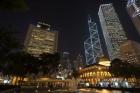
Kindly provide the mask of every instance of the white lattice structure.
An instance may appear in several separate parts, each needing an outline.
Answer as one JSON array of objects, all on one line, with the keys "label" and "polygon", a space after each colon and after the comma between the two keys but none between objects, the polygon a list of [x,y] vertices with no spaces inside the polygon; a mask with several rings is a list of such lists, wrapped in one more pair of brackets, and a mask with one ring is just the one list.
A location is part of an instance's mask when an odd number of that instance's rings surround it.
[{"label": "white lattice structure", "polygon": [[100,42],[100,40],[97,27],[96,23],[92,22],[91,17],[89,17],[88,22],[89,29],[90,35],[90,37],[85,40],[84,43],[85,53],[86,61],[86,65],[95,64],[97,60],[98,57],[102,55],[102,50]]},{"label": "white lattice structure", "polygon": [[128,0],[127,3],[127,7],[129,7],[133,6],[133,7],[135,11],[133,15],[133,17],[136,17],[138,14],[140,17],[140,8],[137,6],[136,1],[138,0]]}]

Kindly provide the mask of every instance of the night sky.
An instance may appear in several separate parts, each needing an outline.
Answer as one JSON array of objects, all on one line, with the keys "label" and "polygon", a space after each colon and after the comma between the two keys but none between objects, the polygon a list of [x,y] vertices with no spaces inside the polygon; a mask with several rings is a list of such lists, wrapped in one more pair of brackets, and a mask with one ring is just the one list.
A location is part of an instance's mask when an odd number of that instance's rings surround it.
[{"label": "night sky", "polygon": [[67,51],[70,52],[72,57],[74,57],[80,53],[84,56],[84,52],[83,43],[85,39],[89,36],[88,27],[87,23],[88,15],[89,14],[98,25],[98,26],[102,44],[104,41],[102,37],[102,33],[100,27],[98,16],[98,12],[99,6],[100,4],[109,3],[113,3],[118,14],[121,22],[127,34],[128,38],[137,41],[139,41],[139,37],[127,13],[125,8],[126,6],[126,0],[28,0],[27,5],[28,3],[29,10],[25,12],[10,12],[0,11],[0,24],[10,24],[14,25],[19,28],[21,35],[22,39],[21,37],[22,42],[24,40],[24,36],[28,28],[29,23],[30,24],[35,24],[39,21],[42,20],[52,26],[52,29],[60,31],[59,32],[59,49],[58,47],[59,52]]}]

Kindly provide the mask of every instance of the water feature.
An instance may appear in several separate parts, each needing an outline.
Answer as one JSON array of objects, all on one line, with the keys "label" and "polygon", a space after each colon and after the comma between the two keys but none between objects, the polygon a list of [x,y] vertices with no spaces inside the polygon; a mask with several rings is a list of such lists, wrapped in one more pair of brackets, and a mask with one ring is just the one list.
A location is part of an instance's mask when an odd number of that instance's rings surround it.
[{"label": "water feature", "polygon": [[126,91],[118,90],[114,90],[100,89],[82,89],[81,88],[80,93],[140,93],[139,91]]},{"label": "water feature", "polygon": [[20,92],[16,90],[11,91],[11,90],[8,92],[0,92],[3,93],[140,93],[139,91],[128,91],[114,90],[100,89],[81,89],[74,91],[63,90],[59,90],[51,91],[51,92],[45,89],[21,89]]},{"label": "water feature", "polygon": [[[21,86],[21,89],[19,88],[11,90],[7,90],[3,92],[0,92],[1,93],[140,93],[140,92],[135,90],[135,91],[130,90],[132,91],[115,90],[105,89],[101,89],[97,88],[99,89],[93,88],[85,88],[77,89],[77,81],[75,80],[66,80],[62,82],[63,81],[53,80],[53,81],[49,81],[52,85],[53,87],[51,87],[45,86],[47,85],[41,86]],[[58,84],[61,84],[66,86],[61,87],[57,88],[59,87],[54,87],[55,86]]]}]

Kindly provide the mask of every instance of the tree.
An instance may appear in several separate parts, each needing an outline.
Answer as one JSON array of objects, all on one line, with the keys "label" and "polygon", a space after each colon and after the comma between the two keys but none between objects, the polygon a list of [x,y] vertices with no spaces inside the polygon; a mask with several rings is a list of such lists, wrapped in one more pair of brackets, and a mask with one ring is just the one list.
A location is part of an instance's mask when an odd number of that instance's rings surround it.
[{"label": "tree", "polygon": [[72,73],[73,76],[76,80],[78,78],[80,74],[78,73],[80,72],[74,69]]},{"label": "tree", "polygon": [[110,72],[116,76],[120,76],[129,77],[133,76],[138,77],[140,77],[139,73],[140,69],[139,67],[134,66],[134,65],[127,62],[128,61],[123,61],[119,59],[116,59],[112,60],[110,68],[109,67]]},{"label": "tree", "polygon": [[45,74],[51,75],[52,74],[56,71],[59,64],[60,58],[60,54],[58,53],[52,54],[46,53],[44,53],[40,55],[40,71],[41,69],[44,73]]},{"label": "tree", "polygon": [[21,49],[22,46],[21,45],[18,41],[16,37],[16,34],[18,31],[16,28],[10,25],[3,25],[5,26],[0,26],[0,43],[1,41],[0,46],[0,66],[2,67],[7,64],[5,64],[5,63],[7,59],[9,53],[16,51],[19,51],[17,50]]},{"label": "tree", "polygon": [[38,58],[35,57],[30,54],[23,51],[19,51],[17,52],[13,52],[8,55],[6,64],[8,65],[4,66],[3,71],[4,75],[6,75],[20,77],[20,81],[22,82],[27,74],[27,73],[30,74],[37,74],[38,72],[38,65],[39,61],[38,63]]},{"label": "tree", "polygon": [[15,11],[24,11],[28,10],[28,7],[25,1],[26,0],[0,0],[0,9],[2,10]]}]

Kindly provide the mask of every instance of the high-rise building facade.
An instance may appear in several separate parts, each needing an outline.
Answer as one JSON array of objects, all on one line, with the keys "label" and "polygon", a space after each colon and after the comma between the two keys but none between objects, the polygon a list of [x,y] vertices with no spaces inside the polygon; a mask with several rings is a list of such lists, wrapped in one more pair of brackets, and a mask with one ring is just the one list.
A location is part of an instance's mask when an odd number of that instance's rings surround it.
[{"label": "high-rise building facade", "polygon": [[85,55],[86,61],[86,65],[96,64],[98,60],[99,57],[103,54],[101,45],[100,40],[100,39],[98,31],[97,24],[96,23],[92,21],[91,17],[89,17],[88,20],[89,31],[90,35],[84,42]]},{"label": "high-rise building facade", "polygon": [[35,56],[39,56],[37,55],[44,53],[49,53],[53,54],[53,53],[57,52],[58,35],[58,32],[56,31],[51,31],[50,29],[50,25],[44,23],[38,22],[37,26],[30,24],[29,27],[25,40],[24,44],[25,46],[25,51],[26,51],[31,54]]},{"label": "high-rise building facade", "polygon": [[70,53],[68,52],[63,52],[62,61],[62,65],[65,69],[70,70],[72,69],[72,66],[70,58]]},{"label": "high-rise building facade", "polygon": [[111,60],[112,60],[116,58],[120,58],[120,52],[119,54],[120,45],[127,40],[127,38],[122,26],[117,15],[117,13],[116,13],[112,3],[108,4],[104,4],[100,5],[98,15],[99,17],[102,30],[106,45],[110,61]]},{"label": "high-rise building facade", "polygon": [[140,1],[138,0],[128,0],[126,10],[127,8],[127,11],[129,15],[130,16],[133,23],[135,27],[139,34],[140,36],[140,7],[139,9],[140,5]]},{"label": "high-rise building facade", "polygon": [[140,43],[138,43],[134,41],[128,40],[130,41],[128,41],[121,45],[120,50],[121,55],[121,59],[125,61],[123,62],[127,62],[135,66],[140,66]]}]

